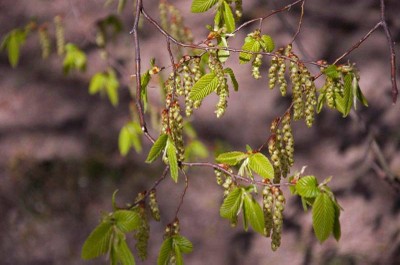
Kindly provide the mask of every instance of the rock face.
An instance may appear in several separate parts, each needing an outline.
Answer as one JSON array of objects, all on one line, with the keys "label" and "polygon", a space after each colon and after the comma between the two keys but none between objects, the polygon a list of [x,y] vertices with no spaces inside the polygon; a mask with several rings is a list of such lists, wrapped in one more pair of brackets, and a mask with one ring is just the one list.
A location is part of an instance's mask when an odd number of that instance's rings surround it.
[{"label": "rock face", "polygon": [[[105,67],[92,43],[95,36],[91,25],[108,13],[102,7],[103,1],[62,0],[34,2],[2,0],[0,4],[0,24],[0,37],[14,27],[22,26],[32,17],[37,17],[40,22],[51,19],[55,14],[63,14],[65,21],[67,37],[85,50],[91,62],[86,73],[66,77],[62,75],[60,60],[55,56],[46,61],[41,61],[36,40],[30,39],[22,51],[20,64],[17,69],[10,69],[5,52],[0,53],[0,210],[2,217],[0,221],[0,258],[3,264],[96,264],[101,261],[83,262],[80,258],[80,249],[86,236],[99,220],[102,211],[111,210],[111,193],[116,189],[120,189],[118,201],[125,204],[162,174],[162,168],[143,163],[150,144],[144,143],[144,155],[131,154],[127,159],[121,159],[117,149],[118,131],[129,118],[129,94],[126,86],[120,90],[120,105],[114,109],[105,98],[87,95],[87,87],[91,74]],[[376,165],[380,163],[369,148],[373,134],[394,174],[400,174],[399,158],[399,105],[392,106],[390,94],[390,73],[388,49],[385,35],[379,30],[348,58],[356,63],[360,71],[361,87],[369,101],[370,107],[357,109],[361,120],[355,116],[345,120],[332,111],[325,109],[312,129],[307,129],[302,122],[295,123],[296,159],[295,170],[308,164],[307,173],[315,175],[321,180],[333,174],[332,185],[344,210],[342,217],[342,240],[338,243],[331,240],[320,246],[312,234],[310,213],[303,213],[298,198],[290,198],[285,213],[282,246],[277,252],[271,252],[268,240],[251,233],[242,233],[240,228],[231,229],[228,223],[218,217],[218,211],[222,198],[222,192],[215,183],[213,172],[207,169],[190,171],[190,186],[181,213],[182,233],[194,243],[195,251],[185,259],[187,264],[292,264],[296,265],[307,264],[400,264],[400,194],[384,181],[385,174]],[[238,67],[232,63],[240,85],[239,93],[231,93],[228,110],[224,117],[217,120],[214,114],[215,99],[208,99],[195,114],[194,125],[199,135],[212,149],[217,141],[227,141],[234,149],[243,150],[245,145],[258,146],[266,139],[270,122],[288,106],[288,100],[279,98],[278,91],[267,90],[266,67],[262,67],[262,80],[254,81],[249,67]],[[322,1],[307,1],[303,26],[295,51],[301,45],[304,56],[311,60],[325,59],[331,62],[359,40],[380,18],[378,1]],[[172,219],[183,186],[167,182],[161,185],[158,196],[161,203],[162,224],[153,223],[149,259],[141,264],[155,264],[164,226]],[[299,8],[293,8],[290,12],[270,18],[263,26],[263,31],[273,37],[279,47],[290,40],[299,15]],[[126,74],[121,78],[128,84],[130,75],[133,71],[132,40],[128,33],[133,20],[128,11],[123,16],[126,36],[111,45],[111,52],[115,52]],[[169,59],[164,46],[164,38],[151,29],[141,31],[142,55],[145,66],[151,57],[156,57],[159,64],[168,65]],[[262,16],[289,1],[253,1],[244,2],[246,18]],[[175,1],[199,41],[207,32],[200,25],[204,24],[204,18],[189,13],[188,0]],[[395,1],[387,1],[387,13],[395,40],[400,42],[400,5]],[[145,1],[145,7],[156,17],[157,1]],[[238,48],[247,32],[238,32],[231,44]],[[157,82],[150,84],[150,98],[156,101]],[[209,13],[209,24],[213,20]]]}]

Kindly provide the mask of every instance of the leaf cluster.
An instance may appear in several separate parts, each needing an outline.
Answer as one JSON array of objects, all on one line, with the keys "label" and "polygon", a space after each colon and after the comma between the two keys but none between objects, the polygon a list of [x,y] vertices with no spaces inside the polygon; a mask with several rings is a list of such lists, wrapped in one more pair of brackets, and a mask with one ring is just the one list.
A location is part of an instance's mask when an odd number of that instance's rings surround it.
[{"label": "leaf cluster", "polygon": [[311,206],[312,210],[313,227],[316,236],[321,243],[327,239],[332,233],[336,240],[339,240],[341,235],[340,221],[339,220],[341,208],[331,190],[326,185],[330,180],[330,178],[319,184],[315,176],[304,176],[299,179],[291,182],[296,182],[296,184],[291,187],[291,192],[300,196],[302,201],[303,207],[305,211]]}]

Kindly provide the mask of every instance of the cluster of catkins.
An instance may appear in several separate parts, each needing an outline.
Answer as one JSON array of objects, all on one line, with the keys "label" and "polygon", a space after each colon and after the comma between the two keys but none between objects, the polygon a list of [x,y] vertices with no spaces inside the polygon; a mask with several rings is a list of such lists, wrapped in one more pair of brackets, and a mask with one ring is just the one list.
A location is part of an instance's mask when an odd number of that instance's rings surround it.
[{"label": "cluster of catkins", "polygon": [[308,127],[311,127],[314,121],[315,111],[317,103],[316,92],[316,87],[312,75],[303,63],[299,62],[299,59],[297,55],[293,53],[291,43],[284,49],[278,50],[277,55],[272,58],[271,62],[271,66],[269,70],[269,86],[272,90],[278,82],[282,96],[286,96],[288,84],[285,77],[286,67],[286,63],[285,59],[289,58],[289,75],[292,86],[293,116],[294,120],[299,120],[304,118]]},{"label": "cluster of catkins", "polygon": [[[227,78],[225,77],[225,73],[221,62],[218,57],[217,50],[213,49],[210,49],[209,54],[209,56],[208,65],[211,71],[217,76],[218,80],[218,86],[216,92],[219,97],[219,100],[216,106],[216,110],[215,111],[216,115],[218,118],[222,116],[225,112],[227,107],[227,100],[229,96],[229,91],[227,82]],[[211,42],[208,44],[211,48],[215,45]]]},{"label": "cluster of catkins", "polygon": [[164,0],[165,1],[160,1],[159,6],[160,17],[161,25],[163,29],[170,33],[175,39],[181,42],[188,43],[193,43],[193,37],[192,33],[189,28],[184,25],[184,21],[182,16],[179,10],[173,5]]},{"label": "cluster of catkins", "polygon": [[163,111],[161,116],[162,126],[162,133],[170,136],[177,150],[177,155],[178,161],[184,161],[184,153],[183,130],[183,118],[181,114],[181,108],[176,96],[174,87],[176,87],[176,80],[174,74],[172,73],[169,78],[166,82],[165,86],[166,92],[166,107]]},{"label": "cluster of catkins", "polygon": [[[321,89],[321,93],[325,93],[326,97],[326,102],[328,106],[329,107],[333,109],[337,108],[336,107],[336,96],[344,97],[344,84],[343,75],[345,75],[350,72],[356,75],[357,81],[359,78],[355,70],[352,65],[342,65],[337,68],[338,72],[341,73],[336,76],[337,77],[333,76],[326,75],[326,81],[324,85]],[[325,69],[321,69],[322,72]]]},{"label": "cluster of catkins", "polygon": [[[236,185],[231,176],[230,175],[225,173],[218,169],[215,169],[214,172],[216,176],[216,180],[218,185],[222,186],[224,189],[224,197],[226,197],[233,188],[237,186]],[[230,168],[226,169],[231,173],[233,173],[232,169]]]},{"label": "cluster of catkins", "polygon": [[[185,100],[185,113],[188,117],[192,115],[194,109],[200,108],[201,102],[202,101],[190,99],[190,93],[194,84],[201,78],[202,74],[200,68],[200,61],[201,61],[200,57],[194,56],[196,57],[184,56],[179,63],[179,67],[176,72],[176,79],[175,83],[176,87],[176,91],[179,96],[184,96]],[[183,75],[183,79],[181,76],[179,75]]]},{"label": "cluster of catkins", "polygon": [[283,212],[285,205],[285,199],[282,192],[278,187],[272,186],[267,184],[263,189],[263,209],[265,220],[265,233],[267,237],[271,237],[271,249],[275,252],[280,245],[283,221]]},{"label": "cluster of catkins", "polygon": [[271,133],[272,135],[268,143],[268,148],[271,158],[272,164],[274,168],[274,183],[280,184],[281,177],[286,177],[290,171],[290,167],[294,165],[294,138],[292,133],[291,124],[291,116],[289,111],[281,119],[279,118],[274,120],[271,125]]},{"label": "cluster of catkins", "polygon": [[140,202],[137,207],[137,213],[138,213],[140,217],[141,223],[138,230],[135,231],[134,237],[136,240],[136,244],[135,246],[137,250],[139,257],[144,261],[147,257],[147,250],[150,231],[150,228],[146,212],[146,206],[144,201],[145,195],[145,193],[139,193],[136,199],[136,201],[140,201]]}]

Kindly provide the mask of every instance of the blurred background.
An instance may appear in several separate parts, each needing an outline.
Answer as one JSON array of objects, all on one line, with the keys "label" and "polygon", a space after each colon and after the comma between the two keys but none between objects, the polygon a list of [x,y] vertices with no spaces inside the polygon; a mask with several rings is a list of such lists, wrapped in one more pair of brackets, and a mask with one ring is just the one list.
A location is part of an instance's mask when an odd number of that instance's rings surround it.
[{"label": "blurred background", "polygon": [[[0,38],[15,27],[24,27],[32,18],[39,23],[52,20],[56,14],[64,17],[66,40],[75,43],[87,53],[89,62],[86,73],[73,73],[67,76],[62,73],[62,60],[55,55],[42,61],[37,37],[30,38],[22,49],[20,62],[16,69],[10,68],[5,51],[0,53],[0,257],[1,264],[107,264],[104,258],[88,262],[80,260],[80,250],[85,239],[101,218],[102,212],[111,211],[111,194],[118,188],[117,202],[121,204],[132,201],[138,192],[148,188],[161,175],[163,168],[161,162],[150,165],[144,163],[150,144],[145,140],[142,154],[131,151],[125,159],[118,152],[118,132],[129,119],[129,75],[134,73],[134,53],[130,29],[133,24],[132,5],[128,4],[121,16],[124,26],[121,35],[107,47],[124,71],[121,77],[120,104],[114,108],[105,97],[90,96],[87,90],[91,75],[106,68],[95,45],[95,23],[116,10],[116,3],[105,9],[103,0],[51,0],[21,1],[1,0],[0,5]],[[342,61],[355,62],[360,72],[360,86],[369,102],[369,108],[360,107],[346,120],[337,112],[325,108],[310,130],[301,122],[294,122],[296,171],[307,165],[306,174],[315,175],[320,180],[333,175],[331,186],[344,210],[341,215],[342,237],[339,243],[330,238],[322,245],[317,242],[312,231],[311,214],[303,212],[299,197],[287,196],[282,244],[277,252],[270,251],[270,240],[249,232],[244,234],[240,226],[233,228],[218,216],[223,192],[216,183],[213,171],[207,168],[189,170],[190,186],[180,213],[181,232],[194,243],[194,252],[185,257],[186,264],[225,264],[234,265],[289,264],[296,265],[319,264],[378,264],[393,265],[400,264],[400,191],[388,182],[390,172],[397,180],[400,173],[400,106],[392,104],[391,94],[389,50],[384,32],[380,28],[361,46]],[[234,54],[227,65],[234,69],[240,85],[239,92],[230,94],[228,110],[223,118],[217,119],[214,113],[216,98],[207,99],[193,117],[193,125],[211,153],[222,143],[236,150],[244,150],[246,144],[257,147],[268,137],[269,125],[274,118],[281,115],[290,103],[275,90],[268,90],[267,69],[269,59],[264,58],[260,81],[252,79],[250,65],[238,66]],[[323,59],[332,62],[366,34],[380,19],[379,0],[330,1],[326,0],[313,1],[307,0],[303,25],[293,50],[302,58],[313,61]],[[157,188],[161,211],[161,224],[152,222],[148,260],[137,264],[155,264],[164,228],[173,218],[183,185],[165,181]],[[263,33],[273,36],[277,47],[282,47],[290,41],[296,28],[300,12],[299,6],[273,17],[264,22]],[[144,21],[141,32],[143,69],[147,68],[151,57],[156,57],[158,65],[169,65],[164,38]],[[197,42],[204,39],[208,31],[202,26],[212,23],[212,12],[202,15],[190,13],[190,0],[171,1],[180,9]],[[249,0],[244,2],[243,21],[261,16],[290,2],[278,0]],[[396,42],[400,42],[400,2],[387,1],[387,17]],[[257,25],[251,25],[237,34],[229,44],[240,49],[243,38]],[[158,18],[158,0],[146,0],[143,5],[154,18]],[[150,101],[158,105],[158,81],[149,84]],[[382,170],[382,156],[388,165]],[[310,66],[310,70],[317,73],[319,69]]]}]

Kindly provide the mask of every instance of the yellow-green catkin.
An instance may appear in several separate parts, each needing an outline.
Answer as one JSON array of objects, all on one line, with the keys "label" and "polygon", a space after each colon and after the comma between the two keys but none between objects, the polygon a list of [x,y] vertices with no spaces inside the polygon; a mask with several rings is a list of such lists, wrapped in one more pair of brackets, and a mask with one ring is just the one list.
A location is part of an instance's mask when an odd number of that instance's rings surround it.
[{"label": "yellow-green catkin", "polygon": [[57,53],[60,56],[64,54],[65,50],[65,44],[64,27],[63,25],[61,16],[56,16],[54,19],[56,37]]},{"label": "yellow-green catkin", "polygon": [[46,27],[40,27],[38,31],[39,35],[39,40],[41,48],[42,54],[42,58],[45,59],[49,57],[51,51],[51,47],[49,35]]}]

